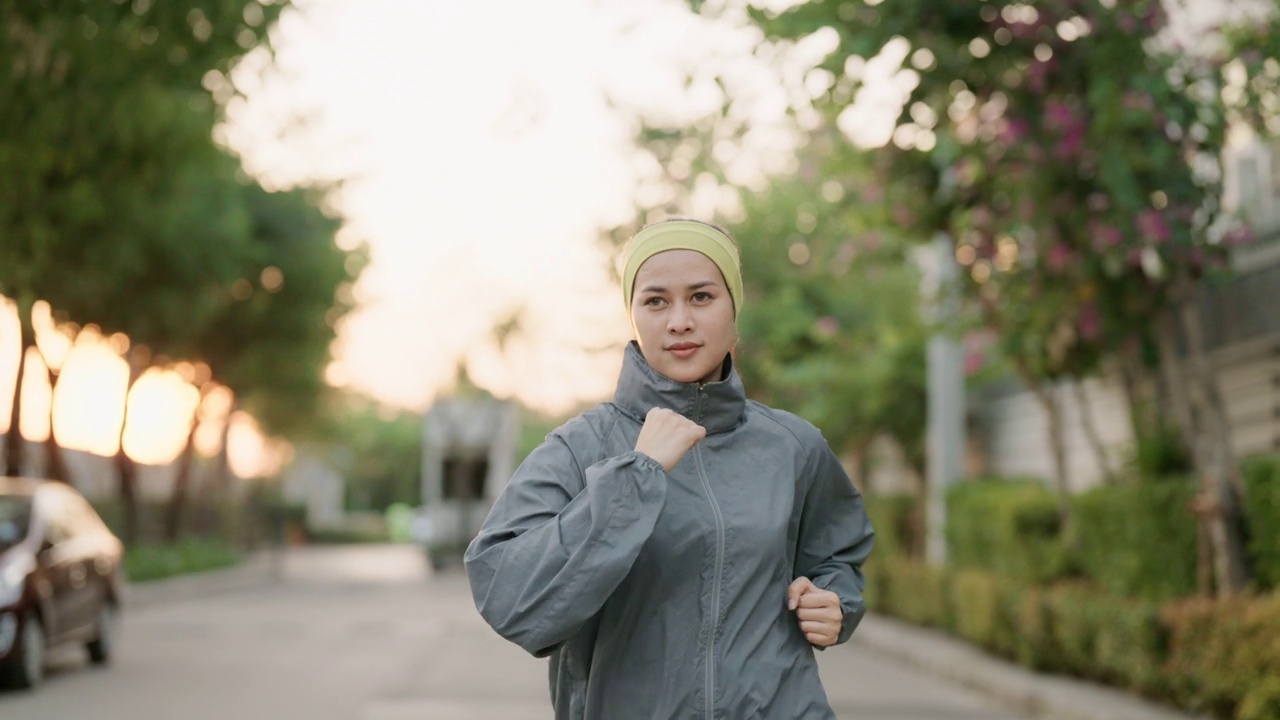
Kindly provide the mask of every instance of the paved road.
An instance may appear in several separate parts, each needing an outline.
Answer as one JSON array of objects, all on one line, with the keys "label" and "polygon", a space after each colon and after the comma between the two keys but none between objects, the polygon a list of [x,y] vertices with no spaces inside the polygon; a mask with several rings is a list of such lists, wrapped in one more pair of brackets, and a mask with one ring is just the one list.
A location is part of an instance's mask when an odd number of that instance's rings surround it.
[{"label": "paved road", "polygon": [[[7,720],[63,720],[91,716],[97,720],[468,720],[549,720],[544,664],[495,636],[476,615],[460,573],[430,577],[420,554],[405,546],[302,549],[285,558],[281,582],[245,590],[137,606],[124,618],[117,660],[105,670],[88,666],[80,650],[60,653],[45,686],[35,693],[0,691],[0,718]],[[842,720],[1016,720],[1023,717],[992,705],[970,692],[877,655],[853,643],[821,654],[824,681]]]}]

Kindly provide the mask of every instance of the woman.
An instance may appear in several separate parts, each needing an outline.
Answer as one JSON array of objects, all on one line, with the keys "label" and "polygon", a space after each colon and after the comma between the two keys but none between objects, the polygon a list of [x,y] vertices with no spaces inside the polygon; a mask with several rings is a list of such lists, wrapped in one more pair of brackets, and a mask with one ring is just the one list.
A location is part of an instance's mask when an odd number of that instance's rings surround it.
[{"label": "woman", "polygon": [[847,640],[864,613],[862,565],[871,550],[873,534],[858,493],[817,429],[794,415],[747,400],[731,356],[743,294],[737,249],[728,235],[711,224],[675,219],[648,226],[635,236],[624,251],[621,281],[636,340],[628,346],[614,398],[557,428],[520,466],[465,555],[477,610],[498,633],[539,657],[549,656],[552,703],[558,719],[614,720],[667,718],[816,720],[834,718],[819,679],[813,650]]}]

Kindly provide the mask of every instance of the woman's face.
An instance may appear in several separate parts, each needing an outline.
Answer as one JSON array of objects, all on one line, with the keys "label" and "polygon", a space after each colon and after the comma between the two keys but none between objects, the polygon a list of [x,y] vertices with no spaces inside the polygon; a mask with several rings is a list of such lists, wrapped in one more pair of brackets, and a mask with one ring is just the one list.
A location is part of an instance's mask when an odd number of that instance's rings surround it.
[{"label": "woman's face", "polygon": [[721,272],[711,260],[699,252],[684,249],[661,252],[646,260],[636,274],[631,314],[639,347],[651,366],[666,377],[679,382],[711,382],[720,380],[722,364],[736,337],[733,302]]}]

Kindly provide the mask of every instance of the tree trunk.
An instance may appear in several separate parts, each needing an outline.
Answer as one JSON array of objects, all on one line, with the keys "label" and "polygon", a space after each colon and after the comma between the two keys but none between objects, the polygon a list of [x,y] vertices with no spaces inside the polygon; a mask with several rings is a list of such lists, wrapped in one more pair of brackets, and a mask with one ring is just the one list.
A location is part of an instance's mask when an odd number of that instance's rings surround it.
[{"label": "tree trunk", "polygon": [[[1178,325],[1172,309],[1162,313],[1157,322],[1156,333],[1163,389],[1161,393],[1185,447],[1192,457],[1193,466],[1196,471],[1197,483],[1204,493],[1206,478],[1202,471],[1201,450],[1197,425],[1191,406],[1191,399],[1184,381],[1185,376],[1178,348]],[[1213,591],[1213,579],[1215,566],[1212,536],[1209,529],[1210,518],[1196,511],[1197,527],[1197,578],[1198,590],[1202,596],[1210,596]]]},{"label": "tree trunk", "polygon": [[1038,382],[1023,362],[1015,360],[1014,364],[1022,380],[1040,403],[1046,414],[1047,422],[1047,434],[1053,467],[1053,481],[1057,496],[1059,520],[1064,531],[1064,536],[1070,538],[1071,518],[1069,482],[1065,448],[1063,440],[1063,427],[1061,407],[1054,388],[1049,384]]},{"label": "tree trunk", "polygon": [[[1157,332],[1165,391],[1183,440],[1190,451],[1200,490],[1192,509],[1197,515],[1209,551],[1200,553],[1200,558],[1211,558],[1215,590],[1220,595],[1229,595],[1243,589],[1247,579],[1240,515],[1239,495],[1236,490],[1239,470],[1236,464],[1229,431],[1213,371],[1203,344],[1198,308],[1183,279],[1177,301],[1160,317]],[[1179,330],[1186,334],[1188,361],[1184,363],[1178,348]]]},{"label": "tree trunk", "polygon": [[1159,418],[1168,416],[1163,406],[1165,402],[1161,392],[1151,393],[1147,374],[1138,349],[1130,348],[1122,351],[1119,355],[1117,365],[1128,405],[1131,428],[1135,441],[1156,436],[1160,431]]},{"label": "tree trunk", "polygon": [[21,406],[21,391],[24,377],[25,355],[27,346],[26,336],[24,332],[19,358],[11,412],[11,420],[9,430],[6,435],[5,475],[13,477],[21,476],[22,470],[22,461],[24,449],[23,437],[20,428]]},{"label": "tree trunk", "polygon": [[1098,461],[1105,483],[1113,484],[1118,480],[1094,419],[1091,402],[1088,397],[1084,379],[1072,381],[1073,388],[1080,414],[1082,429]]},{"label": "tree trunk", "polygon": [[219,525],[218,532],[221,537],[237,545],[245,544],[243,513],[243,507],[234,513],[229,503],[233,502],[227,445],[231,415],[235,412],[236,404],[234,400],[232,406],[228,409],[221,432],[221,442],[219,450],[209,470],[209,485],[214,502],[218,510]]},{"label": "tree trunk", "polygon": [[126,545],[132,545],[140,539],[139,506],[136,489],[137,470],[134,461],[127,455],[124,445],[125,431],[128,419],[128,396],[141,373],[144,364],[143,353],[136,346],[128,351],[129,376],[125,391],[126,395],[125,411],[121,426],[118,450],[115,459],[119,483],[119,499],[121,504],[122,540]]},{"label": "tree trunk", "polygon": [[1048,438],[1050,442],[1058,500],[1060,521],[1065,529],[1070,522],[1069,485],[1069,474],[1063,437],[1063,429],[1062,407],[1055,388],[1041,386],[1037,395],[1046,412],[1048,421]]},{"label": "tree trunk", "polygon": [[871,441],[861,441],[853,444],[850,451],[855,484],[863,494],[872,494],[870,452]]},{"label": "tree trunk", "polygon": [[121,505],[121,540],[127,546],[132,546],[138,541],[139,531],[138,505],[136,495],[136,465],[121,448],[115,456],[115,464],[119,480],[119,498]]},{"label": "tree trunk", "polygon": [[194,439],[198,424],[194,417],[186,444],[180,457],[165,522],[165,538],[168,543],[174,544],[179,540],[186,499],[190,485],[194,454]]},{"label": "tree trunk", "polygon": [[56,391],[58,374],[50,368],[45,371],[49,373],[50,387],[49,432],[44,444],[46,456],[46,462],[45,477],[68,484],[71,480],[62,450],[54,434],[53,413],[53,396]]},{"label": "tree trunk", "polygon": [[1229,423],[1217,381],[1217,369],[1205,346],[1200,308],[1191,294],[1187,293],[1181,304],[1179,316],[1187,342],[1192,378],[1202,405],[1198,414],[1203,417],[1202,432],[1198,434],[1204,449],[1201,455],[1205,465],[1199,470],[1207,479],[1202,508],[1211,517],[1210,531],[1214,546],[1215,578],[1219,595],[1232,595],[1244,590],[1249,578],[1242,527],[1242,508],[1244,485],[1233,445]]}]

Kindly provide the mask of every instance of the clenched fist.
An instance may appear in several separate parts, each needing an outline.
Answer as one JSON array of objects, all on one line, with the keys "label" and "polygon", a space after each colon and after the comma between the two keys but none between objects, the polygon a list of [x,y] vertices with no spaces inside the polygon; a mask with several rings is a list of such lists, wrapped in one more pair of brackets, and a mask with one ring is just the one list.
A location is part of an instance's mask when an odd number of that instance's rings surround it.
[{"label": "clenched fist", "polygon": [[788,608],[796,613],[799,621],[800,628],[809,642],[817,647],[826,647],[834,644],[837,640],[842,627],[843,613],[838,596],[833,592],[821,589],[814,585],[810,579],[802,576],[794,581],[788,588]]},{"label": "clenched fist", "polygon": [[671,410],[663,408],[653,408],[647,414],[636,443],[635,450],[648,456],[659,462],[667,473],[671,471],[691,448],[706,437],[706,429],[685,417]]}]

